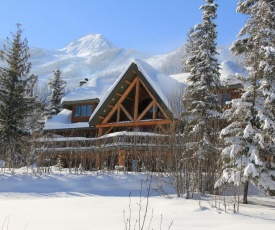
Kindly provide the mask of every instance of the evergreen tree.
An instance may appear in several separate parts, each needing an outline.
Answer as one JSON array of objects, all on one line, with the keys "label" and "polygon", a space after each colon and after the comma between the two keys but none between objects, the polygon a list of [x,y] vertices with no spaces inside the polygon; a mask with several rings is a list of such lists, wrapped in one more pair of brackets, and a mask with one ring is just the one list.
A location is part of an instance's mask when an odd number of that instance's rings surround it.
[{"label": "evergreen tree", "polygon": [[275,165],[272,161],[274,150],[275,111],[274,111],[275,69],[275,28],[274,24],[275,16],[275,1],[267,0],[248,0],[246,1],[239,1],[237,11],[249,15],[247,22],[238,35],[239,39],[233,43],[231,50],[237,55],[244,54],[246,67],[249,69],[249,75],[244,82],[245,87],[242,97],[231,101],[231,108],[223,113],[229,124],[221,133],[221,137],[225,140],[226,146],[222,153],[224,165],[224,171],[222,176],[217,185],[232,182],[236,184],[244,182],[244,190],[243,203],[247,203],[248,188],[249,180],[251,180],[260,187],[270,191],[275,189],[275,170]]},{"label": "evergreen tree", "polygon": [[1,53],[2,58],[5,63],[5,67],[0,67],[0,138],[2,142],[2,150],[12,163],[18,163],[23,161],[24,148],[27,144],[28,135],[31,133],[31,129],[26,125],[26,121],[37,106],[36,98],[33,94],[33,89],[38,77],[29,74],[31,68],[31,64],[28,60],[30,56],[27,40],[22,38],[22,31],[18,23],[16,33],[12,34],[13,40],[7,39],[7,43]]},{"label": "evergreen tree", "polygon": [[189,64],[188,66],[189,60],[189,58],[192,57],[193,53],[193,52],[196,48],[194,42],[194,28],[191,28],[187,35],[187,41],[185,45],[185,52],[183,58],[182,56],[181,65],[181,72],[186,73],[190,72],[191,70]]},{"label": "evergreen tree", "polygon": [[[203,23],[195,26],[193,30],[191,30],[190,37],[192,41],[192,47],[189,58],[187,60],[186,64],[190,71],[190,75],[188,79],[190,83],[183,99],[183,104],[185,111],[182,115],[186,121],[185,132],[188,136],[189,142],[189,151],[193,152],[198,161],[198,167],[200,171],[200,189],[202,192],[206,189],[213,192],[215,176],[213,172],[216,171],[217,163],[216,157],[218,156],[217,140],[218,130],[218,119],[221,114],[221,110],[217,95],[216,96],[217,91],[220,86],[219,71],[219,66],[216,57],[217,53],[216,46],[216,37],[217,39],[216,25],[213,21],[216,17],[217,6],[214,2],[214,0],[205,0],[206,4],[201,7],[203,11]],[[211,175],[207,178],[203,178],[204,176]],[[201,184],[206,183],[205,186]]]},{"label": "evergreen tree", "polygon": [[46,111],[42,114],[48,119],[52,118],[54,115],[58,114],[61,110],[61,100],[64,94],[64,90],[66,85],[66,82],[62,79],[61,74],[61,73],[58,68],[58,70],[56,71],[54,71],[54,75],[52,79],[50,79],[49,84],[49,86],[51,90],[51,94],[48,98],[49,102],[49,104],[46,109]]}]

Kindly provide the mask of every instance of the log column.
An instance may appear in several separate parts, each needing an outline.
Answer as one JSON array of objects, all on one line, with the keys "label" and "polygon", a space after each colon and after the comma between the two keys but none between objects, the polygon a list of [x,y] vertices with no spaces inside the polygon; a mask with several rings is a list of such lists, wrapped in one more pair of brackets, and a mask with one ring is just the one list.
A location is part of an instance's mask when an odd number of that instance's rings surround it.
[{"label": "log column", "polygon": [[119,166],[123,166],[124,168],[125,164],[125,161],[126,151],[124,150],[119,150],[118,164]]},{"label": "log column", "polygon": [[101,169],[101,163],[100,154],[98,153],[96,153],[96,167],[97,169]]}]

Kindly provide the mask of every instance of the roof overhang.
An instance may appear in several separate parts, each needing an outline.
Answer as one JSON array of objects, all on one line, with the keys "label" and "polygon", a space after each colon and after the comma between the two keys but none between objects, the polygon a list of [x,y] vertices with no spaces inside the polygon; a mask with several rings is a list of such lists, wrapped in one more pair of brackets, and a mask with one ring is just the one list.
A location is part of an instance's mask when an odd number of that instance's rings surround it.
[{"label": "roof overhang", "polygon": [[84,100],[70,101],[64,101],[61,106],[65,109],[67,109],[71,110],[73,105],[82,104],[98,103],[101,101],[97,98],[93,99]]}]

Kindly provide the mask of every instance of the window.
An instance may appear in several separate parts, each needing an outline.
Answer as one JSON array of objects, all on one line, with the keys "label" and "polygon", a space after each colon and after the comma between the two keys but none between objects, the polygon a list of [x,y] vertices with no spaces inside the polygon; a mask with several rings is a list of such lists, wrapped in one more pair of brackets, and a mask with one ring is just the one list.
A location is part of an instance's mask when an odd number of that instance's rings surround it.
[{"label": "window", "polygon": [[81,106],[76,106],[75,111],[75,115],[76,117],[81,116],[90,116],[92,113],[92,105],[79,105]]},{"label": "window", "polygon": [[231,100],[231,96],[230,92],[226,92],[225,96],[225,100],[226,102]]},{"label": "window", "polygon": [[230,92],[221,92],[223,93],[218,93],[218,95],[217,95],[219,100],[222,104],[223,105],[228,101],[232,100],[231,99],[231,95]]}]

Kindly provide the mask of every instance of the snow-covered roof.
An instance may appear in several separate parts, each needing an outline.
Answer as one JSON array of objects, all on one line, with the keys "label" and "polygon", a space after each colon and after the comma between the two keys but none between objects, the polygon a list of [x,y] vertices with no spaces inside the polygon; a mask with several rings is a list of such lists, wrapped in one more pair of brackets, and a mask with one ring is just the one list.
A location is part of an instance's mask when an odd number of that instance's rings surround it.
[{"label": "snow-covered roof", "polygon": [[82,101],[94,99],[102,100],[102,98],[106,91],[112,86],[114,81],[113,79],[99,78],[95,78],[90,80],[86,83],[80,87],[77,88],[63,97],[61,101],[61,104],[67,103],[69,102]]},{"label": "snow-covered roof", "polygon": [[72,123],[71,120],[72,112],[71,110],[63,109],[60,113],[56,115],[45,123],[44,130],[52,130],[65,129],[84,128],[88,128],[89,126],[88,122],[84,122]]},{"label": "snow-covered roof", "polygon": [[238,79],[238,75],[244,76],[248,76],[248,70],[242,67],[236,63],[231,61],[225,61],[221,63],[220,67],[220,71],[221,77],[220,75],[221,83],[224,85],[230,85],[241,84],[242,82]]},{"label": "snow-covered roof", "polygon": [[[220,76],[221,84],[224,85],[232,85],[241,84],[242,82],[238,79],[238,75],[243,76],[247,76],[248,74],[248,70],[242,67],[236,63],[231,61],[225,61],[220,64]],[[170,76],[178,81],[188,85],[189,83],[188,78],[190,75],[190,73],[179,73],[181,74],[170,75]]]},{"label": "snow-covered roof", "polygon": [[96,109],[91,116],[90,121],[102,106],[104,102],[117,85],[125,74],[132,64],[136,64],[136,65],[138,69],[143,75],[167,107],[167,108],[171,109],[170,107],[169,99],[173,97],[173,93],[178,90],[181,84],[178,80],[174,79],[167,75],[159,73],[159,72],[147,63],[143,61],[137,59],[133,59],[117,79],[112,86],[112,87],[109,88],[101,99],[99,104]]},{"label": "snow-covered roof", "polygon": [[190,73],[180,73],[178,74],[170,75],[170,77],[178,81],[187,85],[189,84],[188,78],[190,75]]}]

